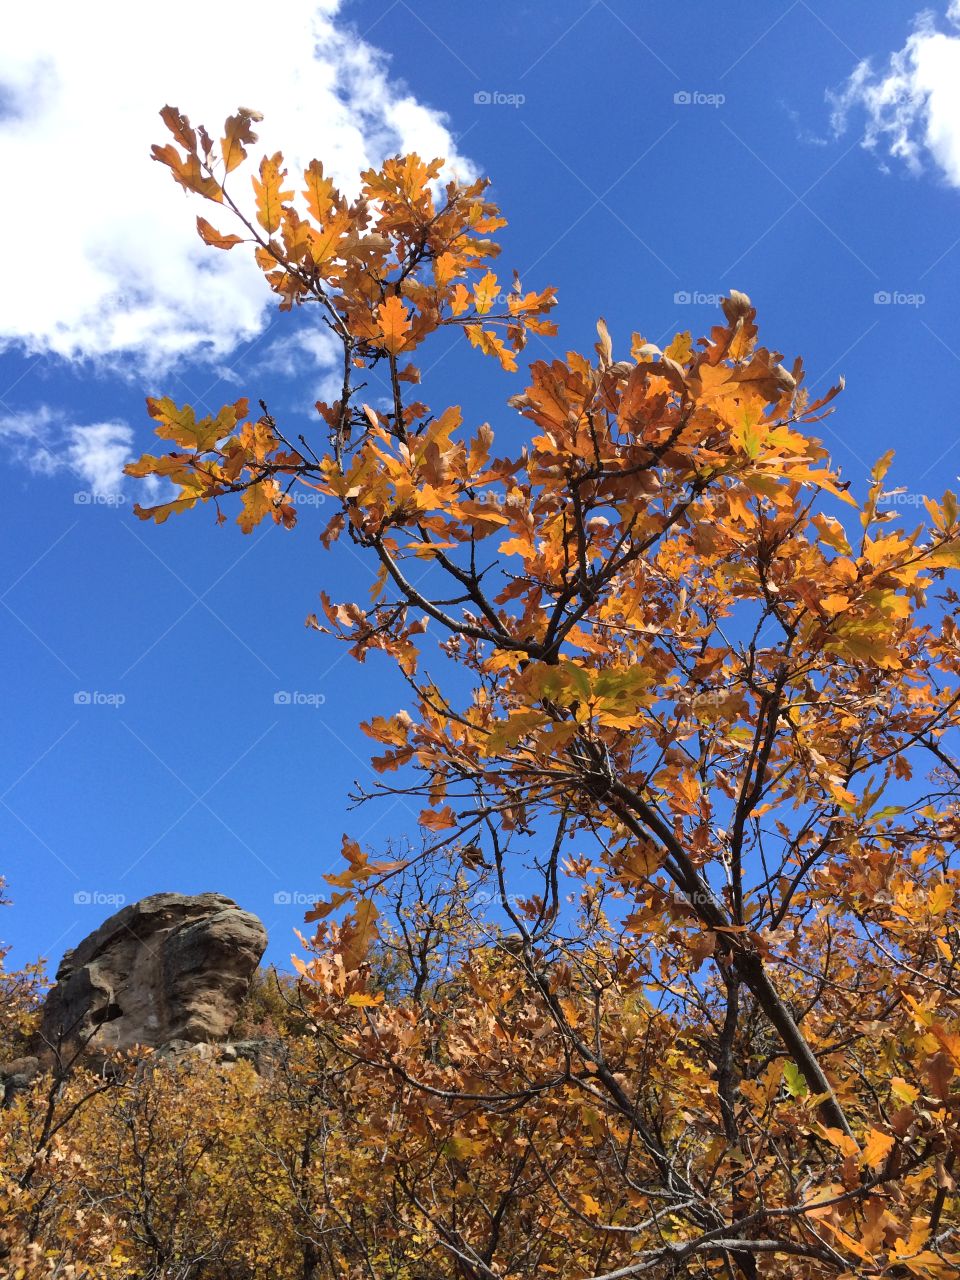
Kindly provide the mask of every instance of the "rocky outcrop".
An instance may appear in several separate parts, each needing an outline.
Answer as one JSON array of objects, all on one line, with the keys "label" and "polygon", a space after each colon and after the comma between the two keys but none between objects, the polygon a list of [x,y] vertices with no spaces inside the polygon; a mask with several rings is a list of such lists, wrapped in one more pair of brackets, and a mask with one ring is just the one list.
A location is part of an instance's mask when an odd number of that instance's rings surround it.
[{"label": "rocky outcrop", "polygon": [[165,1062],[176,1066],[190,1063],[197,1060],[215,1063],[219,1066],[228,1069],[240,1062],[248,1062],[259,1076],[268,1078],[276,1075],[286,1062],[289,1046],[276,1037],[229,1041],[216,1044],[192,1044],[185,1041],[172,1041],[162,1047],[158,1052],[154,1061]]},{"label": "rocky outcrop", "polygon": [[10,1106],[18,1093],[26,1089],[41,1071],[41,1065],[37,1056],[25,1056],[0,1064],[0,1104],[4,1107]]},{"label": "rocky outcrop", "polygon": [[119,910],[63,958],[44,1006],[39,1037],[42,1047],[84,1043],[92,1053],[142,1046],[158,1048],[171,1042],[212,1043],[226,1040],[268,940],[262,921],[221,894],[209,893],[193,896],[166,893],[153,895]]}]

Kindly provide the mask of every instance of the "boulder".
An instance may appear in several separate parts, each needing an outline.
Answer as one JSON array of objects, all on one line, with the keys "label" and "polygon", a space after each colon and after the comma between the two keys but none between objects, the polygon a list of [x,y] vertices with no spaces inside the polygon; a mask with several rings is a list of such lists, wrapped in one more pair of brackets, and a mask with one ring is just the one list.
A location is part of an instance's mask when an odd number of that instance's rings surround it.
[{"label": "boulder", "polygon": [[43,1008],[39,1039],[45,1047],[82,1043],[95,1053],[138,1046],[160,1047],[174,1040],[193,1044],[225,1041],[268,941],[262,921],[222,894],[208,893],[192,896],[161,892],[122,908],[63,958]]},{"label": "boulder", "polygon": [[200,1062],[214,1063],[226,1069],[232,1068],[239,1062],[248,1062],[260,1077],[273,1077],[286,1060],[288,1048],[281,1039],[262,1038],[215,1043],[191,1043],[182,1039],[165,1043],[150,1060],[150,1065],[163,1064],[178,1066]]},{"label": "boulder", "polygon": [[17,1094],[28,1087],[41,1070],[41,1064],[37,1056],[26,1056],[0,1063],[0,1105],[7,1107],[11,1105]]}]

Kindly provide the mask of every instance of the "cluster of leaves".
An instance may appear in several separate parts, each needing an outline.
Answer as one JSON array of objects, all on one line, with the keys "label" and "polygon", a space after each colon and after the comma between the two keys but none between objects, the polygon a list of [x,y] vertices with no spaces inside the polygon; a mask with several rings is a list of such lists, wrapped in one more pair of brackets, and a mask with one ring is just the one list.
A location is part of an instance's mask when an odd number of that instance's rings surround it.
[{"label": "cluster of leaves", "polygon": [[[10,947],[0,944],[0,1062],[14,1060],[23,1055],[38,1024],[41,1000],[47,985],[44,966],[40,961],[12,971],[5,966]],[[9,905],[5,890],[5,879],[0,875],[0,906]]]},{"label": "cluster of leaves", "polygon": [[[410,358],[430,334],[443,327],[460,327],[475,347],[496,357],[505,369],[513,369],[529,333],[553,334],[556,326],[542,317],[554,306],[554,289],[525,294],[516,278],[506,294],[488,263],[500,250],[489,236],[505,224],[494,205],[483,197],[488,182],[448,183],[441,195],[436,189],[443,162],[425,162],[415,155],[388,160],[380,170],[364,172],[361,196],[350,204],[314,160],[303,173],[299,211],[279,153],[263,159],[253,183],[256,213],[248,218],[225,187],[227,176],[245,161],[255,113],[241,111],[226,121],[218,155],[205,129],[194,130],[184,116],[169,106],[161,113],[176,142],[153,150],[183,187],[231,210],[247,234],[222,235],[200,216],[197,229],[206,243],[225,251],[245,242],[255,245],[256,260],[284,310],[310,301],[320,305],[324,321],[344,345],[343,396],[333,404],[316,406],[343,444],[353,427],[377,429],[377,415],[369,408],[354,410],[349,403],[352,371],[386,364],[394,385],[417,383],[421,374]],[[164,398],[147,401],[159,436],[181,447],[163,458],[145,457],[128,469],[131,475],[164,477],[180,487],[175,500],[137,512],[160,523],[171,514],[229,492],[244,492],[239,525],[247,533],[268,515],[288,526],[295,522],[295,507],[285,499],[293,482],[312,483],[303,468],[315,456],[304,441],[292,446],[266,411],[255,423],[248,420],[249,403],[243,399],[199,420],[191,409]],[[398,393],[394,403],[399,422],[408,428],[427,414],[424,406],[402,405]]]},{"label": "cluster of leaves", "polygon": [[[141,459],[129,472],[174,481],[176,497],[139,515],[156,519],[236,493],[245,532],[267,517],[293,525],[292,486],[311,485],[337,504],[323,543],[346,537],[378,570],[370,601],[324,602],[309,624],[335,633],[361,662],[376,650],[394,660],[409,690],[407,705],[363,726],[380,747],[378,792],[420,797],[425,844],[415,855],[378,857],[348,837],[301,974],[317,1035],[343,1069],[337,1088],[356,1110],[339,1118],[356,1162],[374,1161],[390,1245],[316,1274],[477,1277],[717,1274],[729,1277],[954,1276],[958,1267],[956,1166],[960,1146],[960,878],[955,868],[960,782],[954,737],[960,724],[960,600],[943,578],[960,563],[960,518],[953,494],[927,503],[927,526],[903,530],[885,499],[890,454],[878,461],[860,503],[811,431],[840,387],[810,396],[802,365],[761,344],[751,300],[732,291],[707,337],[680,334],[662,350],[635,333],[621,359],[602,320],[594,350],[533,362],[527,388],[508,401],[527,438],[499,457],[490,425],[465,426],[457,405],[434,414],[409,392],[420,372],[403,358],[450,324],[510,371],[527,339],[550,337],[553,293],[512,290],[500,313],[488,235],[503,223],[480,183],[438,191],[440,164],[400,157],[365,175],[362,198],[349,205],[311,163],[302,178],[307,216],[297,211],[279,155],[262,160],[249,217],[224,186],[254,140],[249,111],[230,118],[218,154],[206,133],[167,109],[176,144],[154,152],[183,186],[232,210],[244,235],[224,235],[200,219],[200,235],[220,250],[248,241],[283,308],[312,301],[344,350],[340,399],[318,405],[327,443],[293,442],[266,409],[251,423],[246,400],[203,419],[165,399],[148,402],[171,453]],[[390,985],[370,949],[405,955],[406,985]],[[384,404],[359,400],[358,371],[384,381]],[[439,633],[438,675],[423,671],[424,636]],[[490,932],[489,904],[511,935]]]}]

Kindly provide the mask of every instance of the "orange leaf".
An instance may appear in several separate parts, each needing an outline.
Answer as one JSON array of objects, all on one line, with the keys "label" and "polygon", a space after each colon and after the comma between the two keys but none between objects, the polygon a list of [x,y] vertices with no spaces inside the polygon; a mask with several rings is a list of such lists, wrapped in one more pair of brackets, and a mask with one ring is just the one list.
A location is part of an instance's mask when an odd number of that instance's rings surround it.
[{"label": "orange leaf", "polygon": [[180,146],[189,153],[196,152],[196,133],[190,125],[188,117],[179,112],[177,108],[167,105],[160,112],[161,117]]},{"label": "orange leaf", "polygon": [[224,250],[228,250],[238,244],[242,243],[242,238],[234,234],[225,235],[216,230],[204,217],[197,216],[197,228],[201,237],[206,244]]},{"label": "orange leaf", "polygon": [[199,157],[195,154],[190,154],[184,159],[174,146],[168,144],[162,147],[155,144],[152,148],[152,155],[154,159],[166,165],[180,185],[218,203],[222,203],[222,190],[219,183],[211,176],[203,173]]},{"label": "orange leaf", "polygon": [[411,325],[405,308],[399,297],[392,295],[378,308],[378,321],[382,337],[382,344],[391,354],[395,355],[404,348]]},{"label": "orange leaf", "polygon": [[418,821],[420,825],[430,830],[437,831],[456,827],[457,823],[455,814],[450,805],[448,805],[438,811],[424,810],[420,813]]},{"label": "orange leaf", "polygon": [[324,224],[334,203],[334,190],[332,181],[324,176],[322,163],[314,159],[307,167],[304,174],[306,185],[303,193],[307,203],[307,207],[311,217],[319,224]]},{"label": "orange leaf", "polygon": [[377,933],[376,921],[379,914],[376,906],[371,899],[363,899],[357,905],[355,912],[345,920],[341,933],[341,943],[344,968],[348,971],[357,969],[366,957],[370,946]]},{"label": "orange leaf", "polygon": [[236,115],[228,117],[224,126],[224,135],[221,140],[221,154],[224,164],[225,175],[229,173],[242,163],[247,154],[244,144],[253,144],[257,139],[251,128],[251,122],[256,119],[260,119],[259,113],[246,112],[241,109]]},{"label": "orange leaf", "polygon": [[895,1138],[871,1127],[862,1150],[861,1159],[862,1164],[874,1169],[880,1167],[895,1144]]}]

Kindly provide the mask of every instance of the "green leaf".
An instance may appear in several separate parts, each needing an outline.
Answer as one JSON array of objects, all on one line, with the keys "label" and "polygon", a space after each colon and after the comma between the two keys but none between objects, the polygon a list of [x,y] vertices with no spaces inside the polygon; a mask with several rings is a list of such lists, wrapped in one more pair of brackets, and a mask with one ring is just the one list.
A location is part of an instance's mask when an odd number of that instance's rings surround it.
[{"label": "green leaf", "polygon": [[790,1061],[785,1064],[783,1075],[785,1087],[790,1095],[796,1098],[805,1097],[809,1091],[808,1086],[799,1068],[796,1063]]}]

